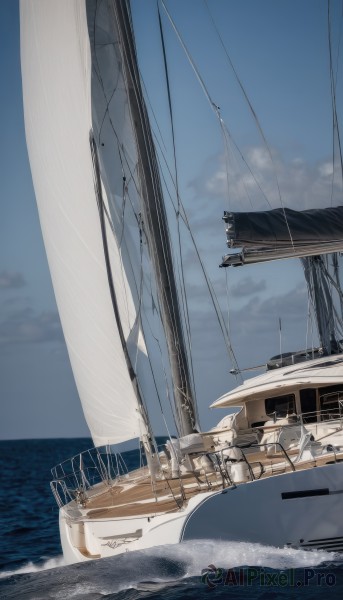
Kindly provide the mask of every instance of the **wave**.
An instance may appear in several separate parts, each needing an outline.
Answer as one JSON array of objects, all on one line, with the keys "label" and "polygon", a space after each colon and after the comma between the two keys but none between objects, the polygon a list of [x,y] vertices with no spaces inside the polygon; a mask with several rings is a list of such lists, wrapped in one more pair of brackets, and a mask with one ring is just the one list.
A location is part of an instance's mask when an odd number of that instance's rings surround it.
[{"label": "wave", "polygon": [[[199,540],[195,542],[190,541],[177,545],[161,546],[158,550],[158,555],[181,560],[187,565],[187,576],[197,575],[210,563],[222,568],[232,569],[244,566],[259,566],[274,569],[283,569],[313,567],[326,563],[330,563],[334,560],[339,562],[343,561],[343,555],[335,554],[320,550],[306,550],[287,548],[277,548],[249,542],[222,542],[215,540]],[[150,549],[151,554],[157,549]]]},{"label": "wave", "polygon": [[[46,585],[47,575],[44,571],[53,570],[49,575],[49,581],[57,594],[61,594],[60,586],[68,590],[66,597],[87,597],[86,594],[116,592],[126,589],[135,588],[145,581],[158,583],[185,580],[186,578],[199,577],[203,569],[211,565],[225,569],[233,569],[244,566],[253,566],[280,570],[313,567],[329,563],[342,564],[343,556],[318,550],[309,551],[289,548],[278,548],[243,542],[223,542],[211,540],[197,540],[175,545],[168,545],[127,553],[111,558],[67,565],[61,555],[38,564],[30,562],[17,570],[1,572],[0,576],[1,580],[16,580],[16,584],[27,582],[35,583],[38,587]],[[53,599],[64,595],[53,595]]]},{"label": "wave", "polygon": [[[289,548],[277,548],[249,542],[223,542],[216,540],[198,540],[184,542],[180,544],[167,545],[131,552],[125,554],[127,563],[132,563],[132,568],[142,556],[148,557],[158,557],[180,562],[186,569],[186,576],[198,575],[205,566],[209,563],[215,564],[223,568],[236,568],[249,565],[260,566],[276,569],[301,568],[318,566],[323,563],[338,562],[343,561],[343,554],[335,554],[322,550],[305,550]],[[85,563],[75,563],[75,565],[67,565],[62,555],[37,563],[29,562],[20,568],[1,572],[0,579],[16,575],[32,573],[69,566],[71,568],[92,563],[114,562],[118,561],[118,557],[103,559],[99,561],[89,561]]]},{"label": "wave", "polygon": [[0,579],[2,579],[18,575],[33,573],[37,573],[43,571],[62,567],[66,566],[66,564],[63,556],[59,556],[57,557],[48,559],[38,563],[34,563],[30,561],[21,567],[17,569],[12,570],[8,570],[0,572]]}]

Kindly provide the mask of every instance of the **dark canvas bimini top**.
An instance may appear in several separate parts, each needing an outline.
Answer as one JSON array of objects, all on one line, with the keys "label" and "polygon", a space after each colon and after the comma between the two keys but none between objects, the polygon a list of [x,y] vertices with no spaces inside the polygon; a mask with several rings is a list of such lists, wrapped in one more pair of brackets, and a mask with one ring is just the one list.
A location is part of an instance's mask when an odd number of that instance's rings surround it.
[{"label": "dark canvas bimini top", "polygon": [[232,264],[242,264],[246,262],[257,262],[282,258],[313,255],[336,251],[343,248],[343,206],[320,209],[315,209],[300,211],[279,208],[268,211],[236,213],[224,213],[224,220],[227,224],[228,247],[233,248],[242,248],[242,253],[224,256],[222,267]]}]

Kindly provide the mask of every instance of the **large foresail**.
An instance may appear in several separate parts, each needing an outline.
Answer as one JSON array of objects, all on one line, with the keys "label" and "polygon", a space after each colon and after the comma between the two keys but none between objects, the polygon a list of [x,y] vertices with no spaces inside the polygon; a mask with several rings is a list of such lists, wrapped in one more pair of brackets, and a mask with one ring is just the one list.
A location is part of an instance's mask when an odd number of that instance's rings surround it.
[{"label": "large foresail", "polygon": [[[21,20],[21,54],[25,124],[30,163],[45,245],[56,298],[73,371],[86,419],[96,445],[115,443],[140,436],[147,431],[128,370],[113,308],[104,253],[104,241],[100,223],[94,168],[90,144],[90,133],[92,129],[91,84],[92,69],[85,0],[25,0],[20,4]],[[120,253],[111,236],[108,241],[114,275],[124,282],[118,302],[122,307],[124,336],[128,337],[136,318],[134,306],[126,276],[122,269]]]},{"label": "large foresail", "polygon": [[[47,254],[59,311],[73,371],[86,418],[95,444],[115,443],[151,432],[147,414],[147,404],[163,410],[163,402],[167,403],[180,435],[190,433],[198,428],[172,261],[171,245],[156,157],[136,59],[129,3],[125,0],[24,0],[21,4],[21,45],[25,122],[31,168]],[[168,355],[172,374],[167,370]]]}]

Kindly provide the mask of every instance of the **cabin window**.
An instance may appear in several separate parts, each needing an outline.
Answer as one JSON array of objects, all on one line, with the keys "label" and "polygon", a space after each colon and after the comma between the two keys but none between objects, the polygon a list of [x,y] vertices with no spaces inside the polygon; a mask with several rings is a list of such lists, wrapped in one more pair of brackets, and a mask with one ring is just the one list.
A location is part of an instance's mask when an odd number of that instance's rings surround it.
[{"label": "cabin window", "polygon": [[338,418],[343,415],[343,385],[337,385],[319,389],[320,399],[320,403],[321,419],[324,420],[335,418]]},{"label": "cabin window", "polygon": [[276,397],[268,398],[265,401],[265,407],[266,413],[269,417],[274,418],[284,418],[295,413],[295,398],[294,394],[285,395]]},{"label": "cabin window", "polygon": [[317,422],[316,389],[310,388],[300,389],[300,399],[301,411],[303,419],[303,423]]}]

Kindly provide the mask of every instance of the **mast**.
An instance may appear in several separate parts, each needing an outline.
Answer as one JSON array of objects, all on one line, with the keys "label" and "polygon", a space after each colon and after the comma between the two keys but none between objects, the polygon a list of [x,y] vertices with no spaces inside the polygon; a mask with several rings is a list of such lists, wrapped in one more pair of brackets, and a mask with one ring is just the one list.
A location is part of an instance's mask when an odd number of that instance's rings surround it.
[{"label": "mast", "polygon": [[[316,317],[317,324],[320,343],[325,353],[330,355],[340,352],[340,348],[336,331],[336,323],[334,306],[332,294],[332,279],[325,263],[325,256],[318,255],[318,256],[307,257],[302,259],[305,277]],[[339,286],[337,289],[341,292]]]},{"label": "mast", "polygon": [[142,187],[144,228],[147,235],[151,258],[155,270],[163,323],[167,344],[173,380],[174,395],[180,431],[180,435],[187,435],[197,430],[197,423],[196,412],[186,351],[177,290],[173,265],[170,238],[157,161],[150,126],[141,88],[129,5],[126,0],[118,0],[111,2],[122,46],[123,71],[125,75],[130,108],[135,127],[141,174]]}]

